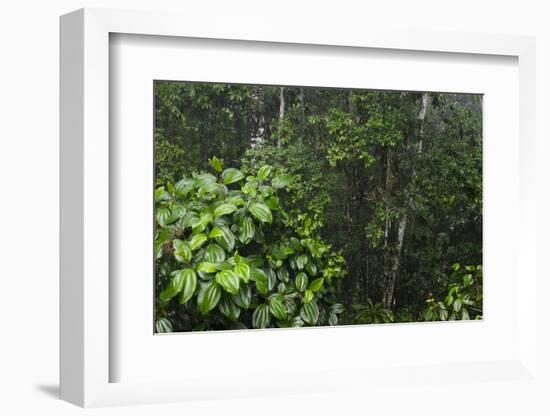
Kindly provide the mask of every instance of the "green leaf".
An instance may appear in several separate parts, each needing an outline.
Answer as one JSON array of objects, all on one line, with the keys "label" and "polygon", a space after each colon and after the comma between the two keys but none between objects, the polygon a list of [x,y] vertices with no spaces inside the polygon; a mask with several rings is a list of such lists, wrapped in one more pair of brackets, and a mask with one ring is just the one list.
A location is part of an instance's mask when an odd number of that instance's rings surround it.
[{"label": "green leaf", "polygon": [[323,287],[324,279],[323,277],[313,280],[309,286],[309,289],[313,292],[317,292]]},{"label": "green leaf", "polygon": [[177,182],[175,186],[175,192],[177,197],[182,198],[186,196],[194,189],[194,185],[195,183],[193,179],[189,178],[185,178]]},{"label": "green leaf", "polygon": [[235,239],[234,235],[228,227],[222,226],[218,228],[222,231],[222,235],[218,237],[215,237],[215,240],[227,251],[231,252],[234,248],[235,243]]},{"label": "green leaf", "polygon": [[473,278],[472,274],[467,274],[463,276],[463,284],[465,287],[470,286],[473,282]]},{"label": "green leaf", "polygon": [[328,315],[328,321],[331,326],[337,325],[338,321],[338,318],[336,314],[335,313],[331,311]]},{"label": "green leaf", "polygon": [[243,244],[247,244],[253,239],[256,229],[255,225],[253,221],[250,217],[244,216],[240,222],[239,227],[239,241]]},{"label": "green leaf", "polygon": [[317,305],[314,301],[309,303],[303,304],[300,313],[300,317],[307,323],[311,325],[315,325],[317,323],[319,316],[319,310]]},{"label": "green leaf", "polygon": [[250,204],[249,209],[253,216],[259,220],[259,221],[264,222],[271,223],[273,219],[272,214],[270,210],[265,204],[259,203],[254,203],[254,202]]},{"label": "green leaf", "polygon": [[222,247],[215,243],[210,243],[206,248],[204,256],[204,260],[208,262],[216,263],[220,263],[224,261],[226,257],[225,251],[224,251]]},{"label": "green leaf", "polygon": [[207,237],[204,233],[200,233],[200,234],[193,235],[193,236],[189,242],[189,247],[193,250],[195,250],[201,246],[207,241]]},{"label": "green leaf", "polygon": [[251,287],[243,284],[241,284],[239,288],[239,292],[235,295],[233,295],[233,301],[240,307],[244,309],[248,309],[250,307],[252,296],[252,292]]},{"label": "green leaf", "polygon": [[203,272],[206,273],[213,273],[217,272],[217,265],[216,263],[208,262],[200,262],[197,267],[197,271]]},{"label": "green leaf", "polygon": [[275,296],[271,296],[268,301],[268,306],[271,313],[275,317],[280,320],[286,320],[287,318],[287,311],[285,306],[281,299],[276,295]]},{"label": "green leaf", "polygon": [[343,305],[339,303],[337,303],[330,306],[330,311],[335,313],[336,314],[343,313],[345,309]]},{"label": "green leaf", "polygon": [[317,269],[316,265],[312,262],[308,262],[305,267],[308,274],[313,277],[314,276],[317,274]]},{"label": "green leaf", "polygon": [[232,300],[230,296],[224,295],[221,300],[218,307],[222,314],[232,321],[236,321],[239,317],[241,312],[239,308]]},{"label": "green leaf", "polygon": [[308,261],[308,259],[307,255],[303,254],[296,258],[296,265],[299,270],[301,270],[304,268]]},{"label": "green leaf", "polygon": [[164,301],[167,301],[179,294],[182,289],[183,285],[183,280],[184,276],[183,275],[184,270],[180,270],[176,271],[171,274],[171,278],[165,290],[160,293],[159,298]]},{"label": "green leaf", "polygon": [[268,290],[271,291],[275,286],[277,281],[277,277],[275,272],[274,270],[270,268],[267,272],[267,282]]},{"label": "green leaf", "polygon": [[218,218],[224,215],[227,215],[232,213],[236,211],[237,210],[237,206],[233,204],[228,203],[224,203],[220,205],[214,210],[214,218]]},{"label": "green leaf", "polygon": [[245,176],[240,170],[233,168],[228,168],[223,171],[221,175],[223,180],[223,184],[228,185],[237,182],[245,178]]},{"label": "green leaf", "polygon": [[179,262],[188,263],[192,258],[192,253],[191,249],[187,243],[177,239],[173,240],[174,256]]},{"label": "green leaf", "polygon": [[468,310],[465,308],[463,308],[461,312],[461,320],[470,320],[470,316]]},{"label": "green leaf", "polygon": [[279,280],[285,283],[288,283],[289,281],[289,274],[288,270],[284,267],[282,267],[277,270],[277,275]]},{"label": "green leaf", "polygon": [[213,217],[210,213],[205,213],[200,215],[199,219],[192,224],[192,228],[194,233],[202,233],[208,224],[212,221]]},{"label": "green leaf", "polygon": [[302,272],[297,275],[295,280],[296,288],[299,292],[304,292],[307,288],[308,282],[308,278],[306,274]]},{"label": "green leaf", "polygon": [[287,174],[282,174],[277,176],[272,180],[272,184],[273,188],[278,189],[280,189],[286,187],[291,184],[294,179],[293,175]]},{"label": "green leaf", "polygon": [[249,281],[250,275],[250,269],[249,265],[243,262],[236,264],[234,271],[237,275],[242,280],[246,283]]},{"label": "green leaf", "polygon": [[185,269],[180,271],[181,275],[182,273],[183,284],[182,288],[180,292],[179,301],[180,304],[183,304],[190,300],[194,294],[197,286],[197,276],[194,270],[190,268]]},{"label": "green leaf", "polygon": [[210,232],[208,237],[212,239],[215,238],[219,237],[223,237],[224,235],[223,231],[218,227],[214,227]]},{"label": "green leaf", "polygon": [[261,303],[255,310],[252,317],[252,322],[253,328],[265,328],[269,326],[271,319],[269,309],[267,305]]},{"label": "green leaf", "polygon": [[209,160],[210,164],[214,169],[218,173],[222,171],[223,167],[223,160],[221,159],[219,159],[215,156],[213,156],[212,159]]},{"label": "green leaf", "polygon": [[262,166],[259,170],[257,174],[257,178],[259,181],[263,181],[264,180],[268,177],[270,173],[272,168],[271,167],[266,165],[267,166]]},{"label": "green leaf", "polygon": [[221,296],[221,288],[215,281],[211,281],[206,283],[200,288],[197,299],[198,307],[201,314],[204,315],[206,314],[216,306],[220,300]]},{"label": "green leaf", "polygon": [[457,298],[453,303],[453,308],[455,312],[459,312],[462,307],[462,300],[459,298]]},{"label": "green leaf", "polygon": [[232,270],[224,270],[217,273],[215,279],[217,283],[221,286],[228,292],[232,294],[237,294],[239,290],[239,286],[240,282],[239,276]]},{"label": "green leaf", "polygon": [[304,303],[306,304],[310,303],[313,299],[314,295],[312,291],[308,289],[304,292]]},{"label": "green leaf", "polygon": [[173,328],[172,323],[166,318],[162,317],[157,319],[155,324],[156,332],[159,333],[168,333],[173,332]]}]

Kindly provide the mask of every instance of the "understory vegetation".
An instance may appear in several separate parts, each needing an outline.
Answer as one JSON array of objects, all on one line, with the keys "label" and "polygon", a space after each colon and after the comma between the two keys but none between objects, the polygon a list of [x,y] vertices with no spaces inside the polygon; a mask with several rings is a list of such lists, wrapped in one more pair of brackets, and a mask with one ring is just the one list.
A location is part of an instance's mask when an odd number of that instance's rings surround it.
[{"label": "understory vegetation", "polygon": [[162,81],[155,83],[155,248],[156,332],[307,326],[480,319],[482,315],[482,97],[477,95],[195,83]]}]

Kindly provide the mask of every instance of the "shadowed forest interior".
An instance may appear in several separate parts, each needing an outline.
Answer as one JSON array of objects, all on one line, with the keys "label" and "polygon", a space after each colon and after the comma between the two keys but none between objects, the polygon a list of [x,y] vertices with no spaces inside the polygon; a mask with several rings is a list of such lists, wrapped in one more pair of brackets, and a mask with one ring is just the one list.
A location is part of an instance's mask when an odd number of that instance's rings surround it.
[{"label": "shadowed forest interior", "polygon": [[482,319],[482,95],[467,94],[389,91],[325,88],[156,81],[154,85],[155,103],[155,244],[156,332],[433,321]]}]

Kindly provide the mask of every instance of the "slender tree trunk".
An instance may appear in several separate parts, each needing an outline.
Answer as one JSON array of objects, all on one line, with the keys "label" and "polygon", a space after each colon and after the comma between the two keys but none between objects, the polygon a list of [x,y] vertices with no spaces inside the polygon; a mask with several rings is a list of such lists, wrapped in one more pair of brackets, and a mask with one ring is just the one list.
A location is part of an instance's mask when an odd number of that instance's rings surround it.
[{"label": "slender tree trunk", "polygon": [[[411,192],[416,176],[416,169],[413,168],[405,205],[403,212],[398,225],[396,246],[391,261],[389,278],[384,289],[383,299],[382,302],[386,308],[392,308],[394,301],[394,294],[397,278],[399,273],[403,244],[408,221],[408,212],[411,202]],[[425,93],[422,95],[421,106],[418,117],[420,121],[419,137],[415,146],[417,155],[421,156],[423,148],[424,132],[425,117],[432,100],[431,94]]]},{"label": "slender tree trunk", "polygon": [[285,114],[285,102],[284,87],[280,87],[279,100],[280,98],[279,115],[279,128],[278,135],[277,146],[280,147],[282,143],[282,136],[280,131],[282,122],[284,118]]}]

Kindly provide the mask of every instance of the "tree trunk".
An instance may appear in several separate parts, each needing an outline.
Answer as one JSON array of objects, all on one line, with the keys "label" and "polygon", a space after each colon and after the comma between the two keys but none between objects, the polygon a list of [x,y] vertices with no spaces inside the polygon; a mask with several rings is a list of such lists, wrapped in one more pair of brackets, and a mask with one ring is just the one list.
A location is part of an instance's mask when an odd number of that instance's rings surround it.
[{"label": "tree trunk", "polygon": [[279,112],[279,127],[277,145],[279,147],[281,146],[282,136],[280,131],[281,129],[281,125],[284,118],[285,112],[285,104],[284,87],[280,87],[280,92],[279,97],[280,101]]},{"label": "tree trunk", "polygon": [[[384,289],[383,298],[382,302],[385,308],[389,308],[393,307],[394,301],[394,294],[397,278],[399,273],[403,244],[408,221],[408,211],[411,204],[411,197],[412,189],[416,176],[416,171],[413,167],[409,188],[406,193],[407,194],[406,203],[398,225],[396,246],[393,253],[390,267],[389,278]],[[421,103],[421,108],[418,117],[420,124],[418,142],[415,144],[417,156],[421,156],[423,148],[425,118],[432,99],[431,95],[427,93],[423,93]]]}]

